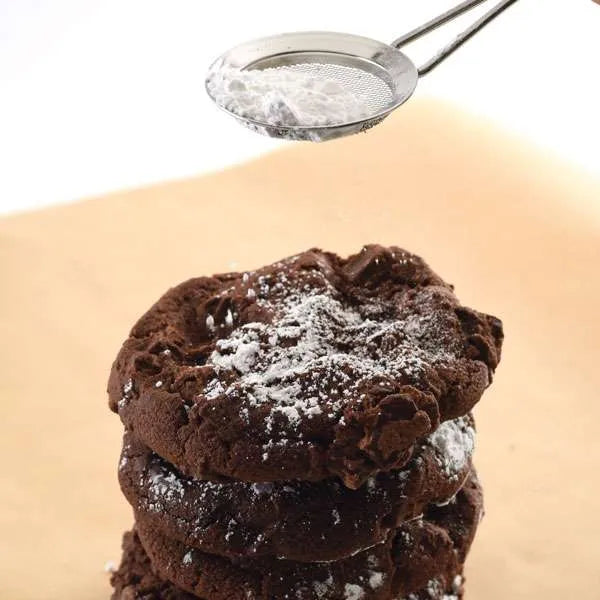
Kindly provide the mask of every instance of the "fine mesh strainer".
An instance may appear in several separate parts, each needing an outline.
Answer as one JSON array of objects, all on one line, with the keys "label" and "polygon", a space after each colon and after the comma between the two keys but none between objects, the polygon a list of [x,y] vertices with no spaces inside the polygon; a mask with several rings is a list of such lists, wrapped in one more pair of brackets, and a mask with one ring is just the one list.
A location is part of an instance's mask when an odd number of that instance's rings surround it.
[{"label": "fine mesh strainer", "polygon": [[[284,34],[252,41],[233,48],[218,59],[210,68],[209,75],[231,69],[240,71],[274,69],[315,76],[336,82],[348,90],[368,108],[368,115],[360,120],[323,125],[303,125],[283,126],[239,115],[226,106],[219,106],[252,130],[272,137],[297,140],[323,141],[365,131],[378,124],[413,94],[420,76],[426,74],[517,0],[503,0],[475,22],[427,62],[419,68],[400,50],[404,45],[421,37],[487,0],[468,0],[389,44],[354,35],[328,32],[301,32]],[[208,94],[219,104],[219,99],[214,96],[207,85]]]}]

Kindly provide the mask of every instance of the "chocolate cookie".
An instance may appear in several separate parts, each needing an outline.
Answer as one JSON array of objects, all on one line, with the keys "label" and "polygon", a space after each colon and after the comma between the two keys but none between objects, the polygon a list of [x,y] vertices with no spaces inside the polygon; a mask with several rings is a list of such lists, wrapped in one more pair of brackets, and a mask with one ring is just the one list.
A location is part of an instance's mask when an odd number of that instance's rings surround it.
[{"label": "chocolate cookie", "polygon": [[369,246],[347,260],[315,249],[250,273],[221,275],[191,280],[167,292],[134,327],[114,363],[109,382],[110,406],[143,443],[184,473],[199,479],[217,479],[223,476],[251,482],[288,481],[294,479],[316,481],[338,475],[349,488],[357,488],[375,472],[401,468],[410,458],[414,441],[433,432],[441,422],[467,414],[489,384],[500,357],[502,326],[498,320],[461,306],[449,287],[419,258],[400,249]]},{"label": "chocolate cookie", "polygon": [[133,530],[124,534],[122,543],[123,553],[119,568],[111,574],[111,584],[114,590],[110,600],[198,600],[196,596],[179,589],[168,581],[160,578],[155,572],[147,555],[140,542],[137,532]]},{"label": "chocolate cookie", "polygon": [[291,598],[301,600],[387,600],[412,593],[426,587],[433,578],[451,582],[454,575],[460,572],[480,518],[482,505],[480,489],[474,474],[452,502],[419,519],[405,523],[384,543],[340,561],[323,563],[304,563],[268,558],[239,559],[234,561],[199,551],[166,537],[145,522],[137,521],[136,526],[140,540],[158,574],[181,589],[207,600],[287,600]]},{"label": "chocolate cookie", "polygon": [[233,558],[247,556],[271,556],[305,562],[339,560],[384,541],[391,529],[423,513],[426,506],[433,503],[445,503],[459,491],[470,471],[475,434],[471,417],[463,417],[444,423],[418,446],[413,457],[403,470],[380,473],[357,490],[351,490],[340,484],[337,478],[314,482],[299,482],[252,484],[237,481],[211,482],[186,478],[129,434],[125,435],[119,471],[119,478],[123,492],[134,509],[137,521],[143,521],[166,536],[209,553]]},{"label": "chocolate cookie", "polygon": [[[193,595],[178,588],[166,580],[160,578],[153,569],[149,559],[139,540],[138,534],[134,531],[125,534],[123,540],[123,556],[120,568],[111,576],[111,583],[115,590],[110,600],[196,600],[200,596]],[[398,597],[393,600],[461,600],[463,592],[463,577],[457,573],[449,582],[443,576],[430,580],[424,588],[403,598]],[[354,589],[349,588],[351,595]]]}]

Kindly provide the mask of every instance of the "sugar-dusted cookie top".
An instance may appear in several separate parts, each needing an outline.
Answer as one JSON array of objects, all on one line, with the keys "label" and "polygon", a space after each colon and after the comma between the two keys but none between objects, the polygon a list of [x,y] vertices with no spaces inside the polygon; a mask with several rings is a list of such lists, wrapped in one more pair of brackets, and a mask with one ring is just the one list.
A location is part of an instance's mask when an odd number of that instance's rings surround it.
[{"label": "sugar-dusted cookie top", "polygon": [[142,442],[182,471],[197,478],[233,477],[244,481],[319,480],[337,474],[348,487],[359,487],[372,473],[402,467],[410,458],[415,440],[432,433],[443,421],[467,414],[487,387],[500,356],[502,329],[499,320],[461,306],[452,291],[421,259],[401,249],[370,246],[346,259],[318,250],[311,250],[252,272],[193,279],[167,292],[136,324],[115,361],[109,383],[110,405]]}]

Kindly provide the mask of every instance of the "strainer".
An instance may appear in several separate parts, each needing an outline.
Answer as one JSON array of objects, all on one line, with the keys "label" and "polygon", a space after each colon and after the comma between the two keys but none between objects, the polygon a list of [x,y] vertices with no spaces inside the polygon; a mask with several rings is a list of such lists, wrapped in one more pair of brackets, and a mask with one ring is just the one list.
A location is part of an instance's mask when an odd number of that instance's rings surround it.
[{"label": "strainer", "polygon": [[215,102],[220,103],[209,88],[208,82],[214,74],[228,70],[246,70],[284,69],[290,72],[314,76],[336,82],[349,91],[367,107],[368,115],[359,120],[322,125],[302,125],[282,126],[237,114],[224,104],[219,106],[254,131],[273,137],[297,140],[324,141],[367,130],[378,124],[394,110],[408,100],[415,90],[419,77],[428,73],[508,7],[517,0],[503,0],[491,9],[428,61],[419,68],[399,49],[405,45],[423,36],[486,1],[482,0],[468,0],[388,44],[356,35],[328,32],[295,32],[259,39],[235,47],[216,60],[211,67],[207,81],[207,91]]}]

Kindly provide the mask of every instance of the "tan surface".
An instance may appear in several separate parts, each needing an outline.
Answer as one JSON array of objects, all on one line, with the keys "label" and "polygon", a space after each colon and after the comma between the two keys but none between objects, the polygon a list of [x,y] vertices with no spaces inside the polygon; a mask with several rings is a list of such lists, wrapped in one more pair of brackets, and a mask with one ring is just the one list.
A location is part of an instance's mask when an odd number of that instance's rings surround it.
[{"label": "tan surface", "polygon": [[551,598],[600,598],[600,529],[597,474],[600,466],[599,403],[600,295],[598,264],[600,252],[600,186],[565,167],[518,145],[486,126],[444,107],[414,101],[371,134],[321,146],[297,145],[258,162],[216,175],[117,195],[0,221],[0,453],[0,595],[1,599],[98,600],[109,597],[104,561],[119,559],[120,533],[131,523],[129,509],[119,493],[115,474],[122,427],[106,406],[105,383],[110,363],[130,325],[168,286],[194,275],[226,270],[234,260],[240,269],[254,267],[313,245],[347,253],[370,241],[399,244],[425,256],[443,276],[454,283],[464,302],[504,318],[507,336],[504,359],[493,387],[477,410],[480,434],[477,461],[487,490],[487,513],[469,564],[469,598],[477,600]]}]

